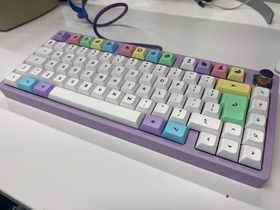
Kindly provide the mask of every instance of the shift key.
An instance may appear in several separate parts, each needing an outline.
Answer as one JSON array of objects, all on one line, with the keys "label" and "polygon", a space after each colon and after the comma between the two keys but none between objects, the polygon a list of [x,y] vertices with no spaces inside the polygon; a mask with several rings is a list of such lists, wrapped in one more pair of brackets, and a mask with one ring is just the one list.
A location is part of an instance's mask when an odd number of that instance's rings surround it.
[{"label": "shift key", "polygon": [[241,125],[243,127],[244,127],[246,116],[248,105],[248,101],[247,97],[228,93],[224,93],[222,96],[220,104],[221,104],[223,111],[222,109],[221,120],[224,122],[230,122]]}]

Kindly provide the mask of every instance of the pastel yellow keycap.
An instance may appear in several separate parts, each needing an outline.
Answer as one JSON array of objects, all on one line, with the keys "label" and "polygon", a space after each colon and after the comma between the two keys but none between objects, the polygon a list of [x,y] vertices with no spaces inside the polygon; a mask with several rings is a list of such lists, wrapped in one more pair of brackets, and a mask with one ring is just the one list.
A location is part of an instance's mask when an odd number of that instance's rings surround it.
[{"label": "pastel yellow keycap", "polygon": [[137,47],[134,51],[132,55],[133,58],[138,58],[136,59],[144,60],[146,55],[147,55],[148,51],[146,48],[138,47]]},{"label": "pastel yellow keycap", "polygon": [[100,50],[105,42],[105,40],[99,38],[95,38],[92,42],[91,44],[91,48],[93,48],[99,50]]},{"label": "pastel yellow keycap", "polygon": [[222,79],[219,79],[216,84],[216,87],[214,87],[222,93],[230,93],[242,96],[246,96],[249,100],[250,98],[251,89],[250,85],[243,83],[236,82]]},{"label": "pastel yellow keycap", "polygon": [[229,73],[227,79],[230,80],[240,82],[244,82],[245,76],[245,70],[243,68],[235,67],[231,67],[229,71]]}]

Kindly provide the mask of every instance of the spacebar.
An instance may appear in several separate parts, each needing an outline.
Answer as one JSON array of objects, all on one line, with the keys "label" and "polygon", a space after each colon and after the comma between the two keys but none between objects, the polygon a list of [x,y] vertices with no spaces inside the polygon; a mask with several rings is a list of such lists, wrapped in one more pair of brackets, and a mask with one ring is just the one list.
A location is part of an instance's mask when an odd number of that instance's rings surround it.
[{"label": "spacebar", "polygon": [[54,101],[85,111],[104,118],[124,124],[131,127],[138,128],[143,120],[145,114],[129,109],[113,104],[100,100],[87,96],[65,89],[58,87],[56,87],[49,93],[48,98]]}]

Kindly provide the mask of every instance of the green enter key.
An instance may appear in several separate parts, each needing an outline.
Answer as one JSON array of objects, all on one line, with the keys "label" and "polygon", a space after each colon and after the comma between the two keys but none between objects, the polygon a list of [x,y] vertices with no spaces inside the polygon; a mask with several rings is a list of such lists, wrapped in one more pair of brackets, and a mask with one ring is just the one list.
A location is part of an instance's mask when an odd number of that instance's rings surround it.
[{"label": "green enter key", "polygon": [[222,107],[222,109],[221,120],[224,122],[230,122],[241,125],[243,127],[244,127],[246,116],[248,104],[248,99],[244,96],[235,95],[235,94],[224,93],[222,96],[220,103]]}]

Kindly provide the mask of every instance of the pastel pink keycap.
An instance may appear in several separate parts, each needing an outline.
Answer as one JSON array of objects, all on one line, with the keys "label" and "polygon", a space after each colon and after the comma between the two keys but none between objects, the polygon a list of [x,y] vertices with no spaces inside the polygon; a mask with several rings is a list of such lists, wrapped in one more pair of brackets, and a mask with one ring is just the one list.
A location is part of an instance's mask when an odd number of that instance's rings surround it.
[{"label": "pastel pink keycap", "polygon": [[214,64],[213,69],[211,73],[211,75],[217,77],[226,79],[227,78],[228,70],[228,66],[224,64]]}]

